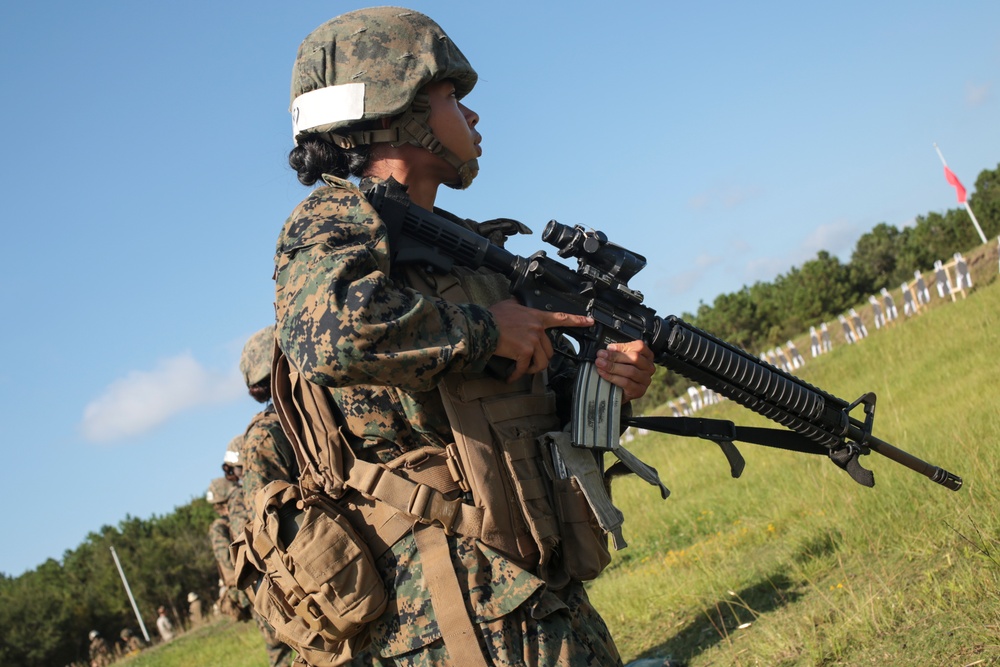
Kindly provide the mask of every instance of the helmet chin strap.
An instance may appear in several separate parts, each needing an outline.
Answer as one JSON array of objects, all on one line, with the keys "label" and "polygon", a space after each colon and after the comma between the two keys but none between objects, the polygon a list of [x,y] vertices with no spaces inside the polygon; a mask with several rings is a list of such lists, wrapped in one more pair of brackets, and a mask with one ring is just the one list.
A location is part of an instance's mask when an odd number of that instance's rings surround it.
[{"label": "helmet chin strap", "polygon": [[477,158],[464,161],[439,141],[434,135],[427,122],[430,114],[429,96],[425,93],[418,93],[410,107],[395,119],[389,127],[385,129],[352,132],[346,135],[330,133],[329,137],[332,142],[345,150],[360,145],[387,142],[396,147],[407,143],[425,148],[432,153],[441,157],[449,164],[456,168],[459,177],[458,181],[444,183],[449,187],[457,189],[467,189],[480,171]]}]

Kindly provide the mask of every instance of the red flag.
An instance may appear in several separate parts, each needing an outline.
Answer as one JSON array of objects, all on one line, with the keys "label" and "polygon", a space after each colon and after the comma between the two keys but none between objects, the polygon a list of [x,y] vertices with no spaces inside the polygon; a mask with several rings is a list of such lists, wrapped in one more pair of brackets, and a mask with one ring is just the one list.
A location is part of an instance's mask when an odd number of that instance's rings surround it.
[{"label": "red flag", "polygon": [[945,176],[948,183],[955,187],[957,195],[958,202],[964,204],[966,201],[966,190],[954,173],[945,164],[944,168]]}]

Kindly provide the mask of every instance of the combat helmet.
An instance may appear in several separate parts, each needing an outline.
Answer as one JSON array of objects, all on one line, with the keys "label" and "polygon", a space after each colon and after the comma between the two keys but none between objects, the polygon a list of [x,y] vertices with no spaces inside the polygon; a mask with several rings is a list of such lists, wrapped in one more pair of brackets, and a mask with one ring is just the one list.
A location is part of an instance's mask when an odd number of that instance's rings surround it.
[{"label": "combat helmet", "polygon": [[227,502],[230,497],[237,488],[235,484],[224,477],[212,479],[206,494],[206,501],[214,505],[221,504]]},{"label": "combat helmet", "polygon": [[228,444],[226,452],[224,456],[223,469],[225,471],[227,467],[238,467],[242,466],[241,448],[244,440],[244,435],[240,434],[232,439]]},{"label": "combat helmet", "polygon": [[272,324],[253,334],[246,343],[243,349],[239,366],[247,387],[257,384],[269,377],[271,373],[271,366],[274,343],[274,332],[276,327]]},{"label": "combat helmet", "polygon": [[[459,171],[461,183],[448,185],[465,189],[478,174],[478,161],[474,159],[464,162],[436,139],[426,121],[430,113],[428,97],[419,90],[429,83],[447,79],[454,81],[458,100],[470,93],[479,77],[464,55],[433,20],[419,12],[397,7],[376,7],[349,12],[333,18],[317,28],[300,45],[293,70],[290,107],[293,123],[293,135],[296,142],[309,135],[320,135],[344,149],[359,145],[388,142],[395,146],[409,143],[423,147],[440,156]],[[395,118],[389,128],[374,127],[371,122],[384,118]]]}]

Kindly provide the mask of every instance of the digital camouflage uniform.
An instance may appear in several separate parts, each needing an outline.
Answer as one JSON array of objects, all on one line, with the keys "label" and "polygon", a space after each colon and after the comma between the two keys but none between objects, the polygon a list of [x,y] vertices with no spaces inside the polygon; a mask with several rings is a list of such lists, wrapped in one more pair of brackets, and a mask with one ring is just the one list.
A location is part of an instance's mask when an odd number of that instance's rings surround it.
[{"label": "digital camouflage uniform", "polygon": [[270,481],[279,480],[294,482],[298,480],[298,469],[293,449],[280,424],[277,414],[272,406],[268,406],[265,410],[255,415],[250,424],[244,440],[244,472],[242,480],[243,493],[247,505],[251,506],[254,495]]},{"label": "digital camouflage uniform", "polygon": [[[210,524],[208,535],[212,551],[218,566],[220,576],[225,589],[220,598],[219,602],[224,611],[238,620],[244,620],[249,616],[250,600],[243,591],[235,587],[236,581],[235,568],[229,548],[234,539],[234,526],[228,513],[224,516],[220,516]],[[239,487],[233,482],[224,477],[213,479],[205,499],[215,507],[235,507],[240,522],[245,525],[248,520],[248,516],[243,505]],[[238,497],[237,502],[233,502],[234,495]]]},{"label": "digital camouflage uniform", "polygon": [[105,639],[99,635],[92,638],[89,645],[89,654],[91,667],[105,667],[111,664],[112,660],[111,652]]},{"label": "digital camouflage uniform", "polygon": [[[293,452],[273,408],[269,407],[254,416],[241,439],[239,461],[243,470],[238,491],[239,505],[235,510],[239,519],[233,522],[234,536],[240,535],[252,517],[253,499],[256,493],[269,482],[274,480],[297,481],[298,474]],[[273,348],[273,325],[258,332],[247,342],[241,356],[240,369],[248,387],[264,380],[270,375],[270,361]],[[256,610],[252,609],[253,616],[263,636],[271,667],[281,667],[292,664],[292,649],[279,639],[273,629]],[[234,513],[234,503],[230,502],[230,515]]]},{"label": "digital camouflage uniform", "polygon": [[[327,387],[344,414],[346,428],[361,440],[355,448],[360,459],[389,461],[404,452],[428,445],[443,447],[454,439],[437,386],[444,374],[481,371],[495,350],[499,332],[486,305],[453,303],[425,296],[409,288],[390,268],[385,228],[381,220],[363,212],[361,191],[347,182],[327,176],[327,186],[315,190],[290,216],[277,243],[277,303],[279,343],[292,364],[310,381]],[[551,591],[541,579],[472,538],[452,535],[448,539],[453,563],[471,619],[478,625],[481,643],[494,665],[617,665],[622,661],[603,621],[590,604],[581,583],[572,582],[560,591]],[[370,628],[375,664],[421,665],[451,664],[436,621],[414,537],[407,534],[377,561],[391,597],[387,611]]]}]

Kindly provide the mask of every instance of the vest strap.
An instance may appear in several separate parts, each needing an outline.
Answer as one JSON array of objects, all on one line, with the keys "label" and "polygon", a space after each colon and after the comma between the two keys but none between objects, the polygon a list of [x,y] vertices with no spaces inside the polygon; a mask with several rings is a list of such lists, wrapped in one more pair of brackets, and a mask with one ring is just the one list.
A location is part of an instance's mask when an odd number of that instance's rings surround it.
[{"label": "vest strap", "polygon": [[473,667],[489,667],[477,638],[478,634],[469,616],[461,589],[452,562],[450,549],[444,532],[430,526],[416,526],[414,535],[424,575],[430,594],[435,616],[452,664]]}]

